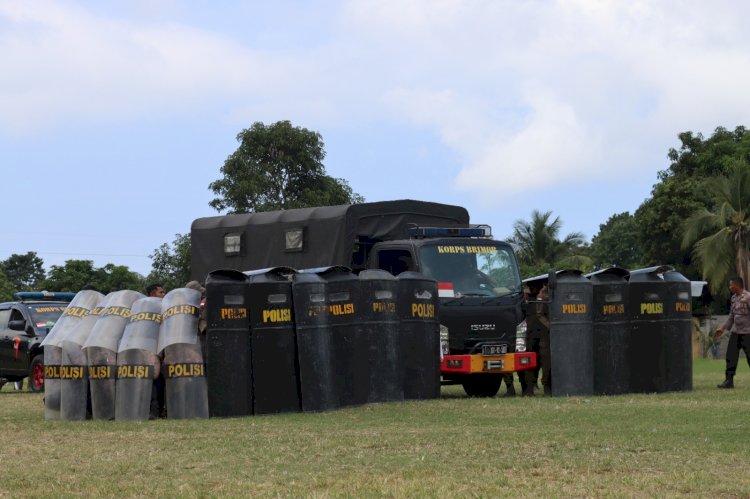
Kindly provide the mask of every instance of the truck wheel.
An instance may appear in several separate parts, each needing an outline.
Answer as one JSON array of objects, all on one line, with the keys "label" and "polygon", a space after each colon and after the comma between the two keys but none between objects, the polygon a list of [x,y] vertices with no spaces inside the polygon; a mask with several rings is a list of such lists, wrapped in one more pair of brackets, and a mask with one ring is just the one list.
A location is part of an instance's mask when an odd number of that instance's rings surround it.
[{"label": "truck wheel", "polygon": [[467,395],[471,397],[494,397],[498,392],[502,383],[502,375],[486,374],[476,374],[474,375],[468,375],[463,382],[463,387]]},{"label": "truck wheel", "polygon": [[41,392],[44,388],[44,370],[43,355],[39,354],[34,357],[31,362],[29,372],[29,387],[32,392]]}]

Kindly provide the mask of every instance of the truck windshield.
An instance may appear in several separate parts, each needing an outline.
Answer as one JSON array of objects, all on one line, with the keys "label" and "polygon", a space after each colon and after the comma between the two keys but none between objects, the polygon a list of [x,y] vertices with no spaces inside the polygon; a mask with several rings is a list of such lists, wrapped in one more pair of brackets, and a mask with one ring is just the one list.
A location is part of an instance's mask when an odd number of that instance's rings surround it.
[{"label": "truck windshield", "polygon": [[440,297],[473,296],[504,296],[521,290],[520,276],[514,256],[509,248],[486,241],[472,243],[437,243],[433,245],[425,245],[420,248],[420,262],[422,272],[438,281]]},{"label": "truck windshield", "polygon": [[59,304],[40,304],[38,305],[29,305],[28,307],[31,313],[31,319],[38,328],[49,323],[54,324],[62,314],[66,307],[65,305]]}]

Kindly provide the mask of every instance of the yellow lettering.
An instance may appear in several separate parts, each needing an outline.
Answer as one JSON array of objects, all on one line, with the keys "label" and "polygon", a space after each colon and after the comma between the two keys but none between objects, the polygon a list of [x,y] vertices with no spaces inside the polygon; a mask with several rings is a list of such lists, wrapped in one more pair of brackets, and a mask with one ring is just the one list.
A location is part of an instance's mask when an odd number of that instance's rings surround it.
[{"label": "yellow lettering", "polygon": [[225,307],[220,309],[220,315],[222,320],[232,320],[247,319],[247,308],[229,307]]},{"label": "yellow lettering", "polygon": [[586,308],[586,304],[582,303],[563,303],[562,306],[562,314],[585,314],[587,309]]},{"label": "yellow lettering", "polygon": [[603,305],[603,309],[602,311],[603,315],[620,314],[625,313],[625,304],[607,304]]},{"label": "yellow lettering", "polygon": [[262,320],[264,324],[270,322],[274,323],[279,322],[291,322],[291,309],[287,308],[282,309],[268,309],[262,311]]},{"label": "yellow lettering", "polygon": [[178,364],[171,364],[167,365],[167,378],[188,377],[201,377],[205,376],[205,371],[204,364],[200,363],[182,363]]},{"label": "yellow lettering", "polygon": [[434,304],[428,303],[412,303],[412,307],[411,309],[412,313],[412,317],[425,318],[435,318],[435,308]]},{"label": "yellow lettering", "polygon": [[647,315],[655,315],[664,313],[663,303],[655,302],[657,303],[640,303],[640,313]]},{"label": "yellow lettering", "polygon": [[675,303],[675,310],[678,312],[690,312],[691,310],[691,304],[688,302],[679,302]]},{"label": "yellow lettering", "polygon": [[162,316],[162,320],[166,319],[174,315],[178,314],[195,315],[200,315],[197,307],[189,305],[178,305],[168,309]]}]

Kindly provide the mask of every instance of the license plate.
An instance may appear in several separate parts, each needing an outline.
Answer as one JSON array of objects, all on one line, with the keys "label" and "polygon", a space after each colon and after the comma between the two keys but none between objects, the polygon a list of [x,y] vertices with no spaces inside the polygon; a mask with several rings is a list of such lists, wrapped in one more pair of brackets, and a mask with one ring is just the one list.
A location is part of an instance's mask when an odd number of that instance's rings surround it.
[{"label": "license plate", "polygon": [[507,353],[507,345],[503,344],[499,345],[482,345],[482,355],[498,355]]}]

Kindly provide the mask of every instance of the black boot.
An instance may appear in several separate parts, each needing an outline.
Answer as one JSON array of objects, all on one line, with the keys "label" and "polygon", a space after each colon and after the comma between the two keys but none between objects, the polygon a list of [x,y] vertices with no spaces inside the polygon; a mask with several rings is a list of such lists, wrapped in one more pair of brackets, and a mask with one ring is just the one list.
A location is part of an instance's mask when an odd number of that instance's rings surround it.
[{"label": "black boot", "polygon": [[507,385],[506,386],[506,391],[505,396],[508,397],[512,397],[516,396],[516,392],[513,384],[509,384]]},{"label": "black boot", "polygon": [[727,375],[725,381],[717,386],[717,388],[722,388],[727,389],[734,388],[733,380],[733,376],[729,375]]}]

